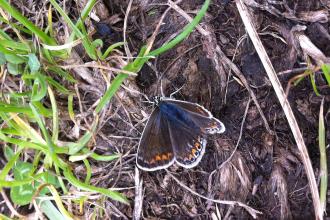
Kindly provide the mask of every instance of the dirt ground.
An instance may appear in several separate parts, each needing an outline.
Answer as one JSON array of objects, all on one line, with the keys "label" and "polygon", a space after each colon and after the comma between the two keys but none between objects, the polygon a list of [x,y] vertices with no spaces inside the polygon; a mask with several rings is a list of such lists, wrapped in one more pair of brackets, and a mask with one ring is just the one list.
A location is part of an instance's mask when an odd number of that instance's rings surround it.
[{"label": "dirt ground", "polygon": [[[207,38],[196,30],[184,41],[166,53],[152,60],[142,68],[137,77],[129,77],[103,113],[94,148],[95,152],[102,154],[122,153],[121,159],[110,163],[90,161],[93,169],[92,184],[102,187],[125,188],[121,190],[131,201],[130,207],[110,200],[105,201],[107,216],[112,219],[132,219],[134,210],[136,165],[135,160],[139,139],[152,108],[145,98],[160,95],[160,79],[166,96],[178,90],[174,98],[202,104],[226,125],[226,133],[209,136],[205,154],[198,166],[192,169],[184,169],[175,165],[166,170],[151,172],[139,171],[140,178],[143,182],[143,196],[142,219],[221,219],[252,219],[251,215],[242,207],[216,203],[209,200],[222,200],[239,201],[263,213],[258,215],[258,219],[314,219],[314,210],[307,178],[296,144],[285,116],[261,62],[240,18],[235,2],[227,0],[213,0],[200,26],[212,34]],[[248,1],[258,33],[284,88],[292,77],[302,73],[311,65],[316,65],[316,60],[306,58],[295,37],[297,32],[306,35],[316,47],[320,49],[326,57],[330,57],[330,38],[329,15],[330,2],[326,0],[287,0],[279,1],[254,0]],[[327,144],[330,139],[330,90],[323,75],[318,70],[314,76],[321,96],[316,96],[309,77],[289,89],[288,98],[303,134],[314,170],[317,179],[319,174],[318,119],[321,100],[325,98],[324,111]],[[127,16],[126,38],[128,45],[125,51],[123,47],[107,60],[107,65],[122,68],[121,60],[130,55],[135,56],[155,30],[160,18],[168,7],[166,0],[142,0],[133,2]],[[92,38],[102,38],[106,43],[104,47],[123,40],[123,29],[129,1],[100,1],[94,13],[102,20],[89,23],[89,29],[97,29]],[[181,14],[172,9],[168,11],[152,48],[157,48],[181,32],[187,21]],[[94,71],[95,82],[91,84],[76,74],[84,110],[88,108],[104,93],[106,85],[99,71]],[[193,18],[204,2],[200,0],[183,0],[177,5]],[[250,88],[254,93],[267,122],[262,118],[248,90],[242,82],[242,78],[246,79]],[[64,121],[61,128],[61,138],[69,138],[72,126]],[[82,7],[73,1],[67,1],[67,7],[72,6],[71,16],[77,16],[76,9]],[[84,166],[75,165],[75,174],[84,178]],[[92,212],[93,205],[85,206],[85,213]],[[190,192],[183,185],[195,192],[208,198],[208,200]],[[77,53],[85,63],[83,51],[76,50]],[[230,66],[236,66],[241,72],[241,77]]]},{"label": "dirt ground", "polygon": [[[262,212],[258,219],[314,219],[314,214],[310,191],[298,150],[284,114],[257,54],[245,30],[234,2],[228,1],[213,1],[201,26],[212,33],[212,44],[196,30],[190,37],[174,49],[154,60],[140,71],[138,77],[127,83],[127,87],[136,82],[137,89],[148,96],[159,95],[159,77],[163,78],[163,88],[167,95],[181,88],[176,98],[202,104],[227,125],[225,134],[210,137],[205,154],[198,167],[188,170],[173,166],[168,171],[140,172],[143,179],[143,217],[147,219],[168,219],[172,218],[183,219],[209,219],[218,213],[225,219],[246,219],[253,218],[242,208],[213,203],[190,193],[171,177],[172,174],[183,184],[198,193],[212,199],[240,201]],[[259,34],[284,88],[292,77],[302,73],[308,62],[300,49],[296,44],[293,33],[297,25],[306,26],[304,33],[328,58],[330,54],[329,41],[329,1],[283,1],[279,4],[258,1],[255,7],[251,7]],[[318,115],[322,97],[315,96],[309,79],[307,78],[296,86],[291,88],[288,97],[305,139],[316,176],[319,168],[318,133]],[[152,34],[158,21],[167,6],[159,5],[160,1],[145,1],[133,5],[128,18],[128,37],[131,51],[136,51]],[[116,140],[113,145],[121,143],[124,155],[129,151],[132,157],[124,157],[122,171],[126,171],[120,178],[116,186],[125,187],[133,185],[134,159],[137,142],[129,140]],[[254,102],[250,100],[250,95],[246,88],[239,83],[238,77],[228,67],[223,57],[214,61],[214,48],[220,47],[226,57],[241,70],[255,94],[273,134],[267,130]],[[171,10],[166,17],[155,42],[155,48],[166,42],[186,24],[186,20],[178,12]],[[325,96],[326,127],[329,127],[329,112],[330,90],[322,76],[319,72],[316,76],[316,81],[321,94]],[[203,1],[183,1],[178,5],[192,17]],[[113,117],[109,119],[115,124],[102,130],[106,135],[114,135],[114,127],[122,126],[122,122]],[[134,111],[141,108],[148,113],[152,110],[146,105],[142,105],[134,96],[132,103]],[[128,131],[134,137],[138,137],[143,128],[143,123]],[[123,207],[118,209],[130,219],[132,210],[128,210]],[[324,12],[326,16],[313,19],[308,14]],[[124,102],[128,112],[132,112],[129,105],[119,95],[116,99]],[[118,4],[114,3],[110,7],[115,14]],[[238,148],[230,160],[226,161],[232,154],[238,141]],[[126,134],[127,128],[123,128],[122,135]],[[132,96],[127,90],[125,95]],[[330,136],[328,128],[327,141]],[[245,118],[242,132],[241,126]],[[120,27],[121,23],[113,25]]]}]

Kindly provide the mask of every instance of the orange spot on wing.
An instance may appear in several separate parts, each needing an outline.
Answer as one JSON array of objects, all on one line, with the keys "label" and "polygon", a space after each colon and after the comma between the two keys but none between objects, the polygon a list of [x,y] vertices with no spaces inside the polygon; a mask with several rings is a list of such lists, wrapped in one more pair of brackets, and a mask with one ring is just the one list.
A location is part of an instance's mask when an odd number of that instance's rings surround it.
[{"label": "orange spot on wing", "polygon": [[156,161],[160,161],[162,159],[160,155],[156,155],[155,158]]},{"label": "orange spot on wing", "polygon": [[217,122],[211,122],[213,123],[209,126],[212,128],[217,128],[218,126]]},{"label": "orange spot on wing", "polygon": [[164,154],[160,157],[162,157],[162,160],[168,160],[169,159],[167,155],[165,154]]}]

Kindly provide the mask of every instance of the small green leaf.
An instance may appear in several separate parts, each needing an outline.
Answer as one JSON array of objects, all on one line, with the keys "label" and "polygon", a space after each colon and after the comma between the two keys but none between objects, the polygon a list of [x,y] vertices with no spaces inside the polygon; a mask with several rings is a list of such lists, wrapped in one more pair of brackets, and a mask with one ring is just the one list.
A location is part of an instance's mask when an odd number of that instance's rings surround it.
[{"label": "small green leaf", "polygon": [[[31,202],[34,191],[32,184],[23,184],[25,185],[13,187],[10,192],[10,196],[12,200],[15,204],[21,205],[25,205],[30,203]],[[14,176],[15,180],[22,180],[28,177],[30,175],[28,175],[33,166],[29,163],[25,162],[18,162],[14,168]]]},{"label": "small green leaf", "polygon": [[103,41],[101,39],[97,39],[93,41],[92,44],[94,47],[103,47]]},{"label": "small green leaf", "polygon": [[28,57],[29,58],[28,63],[29,67],[31,71],[31,73],[33,73],[37,72],[40,68],[40,63],[36,55],[34,54],[29,54]]},{"label": "small green leaf", "polygon": [[4,54],[0,52],[0,65],[2,65],[6,63],[6,59]]},{"label": "small green leaf", "polygon": [[20,65],[12,63],[8,63],[7,66],[8,72],[13,75],[18,75],[22,73],[20,66]]},{"label": "small green leaf", "polygon": [[[56,188],[60,187],[60,185],[57,177],[52,174],[48,173],[50,172],[45,172],[43,176],[41,178],[43,182],[44,180],[44,183],[47,183],[52,185]],[[44,188],[41,192],[42,195],[47,193],[49,192],[48,188]],[[35,184],[38,185],[40,184]]]},{"label": "small green leaf", "polygon": [[[58,188],[60,185],[57,178],[53,175],[47,172],[45,172],[41,177],[42,183],[35,181],[33,184],[26,184],[19,186],[12,187],[11,191],[10,192],[10,196],[12,200],[15,204],[21,205],[25,205],[30,203],[35,192],[39,186],[43,183],[46,183],[51,184],[55,187]],[[31,163],[18,161],[16,165],[13,170],[14,174],[14,177],[16,181],[21,181],[26,179],[30,177],[31,175],[31,170],[33,169],[33,165]],[[49,189],[45,187],[40,191],[39,195],[44,195],[48,193],[49,193]]]},{"label": "small green leaf", "polygon": [[21,64],[25,62],[26,60],[22,57],[18,56],[14,54],[5,54],[5,57],[8,62],[14,64]]}]

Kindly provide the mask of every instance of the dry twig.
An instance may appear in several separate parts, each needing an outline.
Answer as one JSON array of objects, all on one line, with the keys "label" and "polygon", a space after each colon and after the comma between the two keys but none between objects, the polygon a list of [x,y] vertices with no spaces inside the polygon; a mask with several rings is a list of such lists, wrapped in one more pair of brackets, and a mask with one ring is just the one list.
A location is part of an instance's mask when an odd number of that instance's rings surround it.
[{"label": "dry twig", "polygon": [[135,168],[135,191],[134,208],[134,220],[139,220],[141,216],[143,204],[143,182],[142,178],[140,178],[139,170],[136,166]]}]

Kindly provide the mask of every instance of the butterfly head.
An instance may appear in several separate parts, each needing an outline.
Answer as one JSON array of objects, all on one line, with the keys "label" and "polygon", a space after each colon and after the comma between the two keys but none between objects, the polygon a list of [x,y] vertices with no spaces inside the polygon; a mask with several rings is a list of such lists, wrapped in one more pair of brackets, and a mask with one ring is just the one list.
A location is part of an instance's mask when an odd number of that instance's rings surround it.
[{"label": "butterfly head", "polygon": [[159,106],[160,102],[162,101],[163,97],[159,96],[155,96],[152,98],[152,103],[153,101],[154,105]]}]

